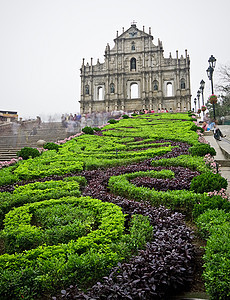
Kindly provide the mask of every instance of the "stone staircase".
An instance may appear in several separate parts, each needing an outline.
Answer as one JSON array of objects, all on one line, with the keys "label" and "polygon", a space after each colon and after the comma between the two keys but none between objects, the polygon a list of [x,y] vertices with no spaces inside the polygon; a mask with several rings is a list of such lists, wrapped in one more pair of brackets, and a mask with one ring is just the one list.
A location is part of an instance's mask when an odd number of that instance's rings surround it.
[{"label": "stone staircase", "polygon": [[17,158],[17,153],[21,148],[26,147],[33,147],[37,148],[37,140],[44,140],[47,142],[56,142],[65,138],[66,138],[66,131],[63,127],[61,122],[56,122],[42,123],[40,128],[37,128],[37,132],[36,135],[31,135],[32,129],[35,123],[31,121],[30,125],[29,123],[25,124],[19,128],[17,135],[13,135],[12,130],[9,126],[4,128],[4,130],[0,130],[0,161],[7,161],[13,158]]},{"label": "stone staircase", "polygon": [[204,133],[204,137],[209,143],[216,151],[216,155],[214,158],[217,163],[218,163],[221,174],[228,182],[227,192],[230,196],[230,125],[221,125],[219,127],[221,131],[226,137],[221,139],[221,141],[214,140],[213,133],[207,132]]},{"label": "stone staircase", "polygon": [[220,129],[224,136],[225,134],[226,136],[226,137],[221,139],[221,141],[218,141],[214,138],[213,133],[214,132],[204,132],[204,136],[205,138],[209,143],[216,151],[216,156],[214,157],[215,161],[219,163],[221,166],[226,167],[230,167],[230,126],[228,125],[223,125],[218,127],[220,128]]}]

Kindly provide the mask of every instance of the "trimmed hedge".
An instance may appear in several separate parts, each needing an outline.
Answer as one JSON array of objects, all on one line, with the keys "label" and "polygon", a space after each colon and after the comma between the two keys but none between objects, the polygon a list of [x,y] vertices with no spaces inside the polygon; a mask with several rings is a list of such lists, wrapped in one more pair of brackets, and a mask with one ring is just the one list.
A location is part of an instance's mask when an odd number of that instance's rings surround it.
[{"label": "trimmed hedge", "polygon": [[202,156],[202,157],[206,155],[206,154],[210,154],[211,156],[215,156],[216,154],[216,153],[215,149],[208,144],[199,144],[195,145],[189,148],[189,151],[192,156]]},{"label": "trimmed hedge", "polygon": [[229,288],[230,277],[230,214],[220,210],[208,210],[202,215],[198,218],[196,222],[201,234],[207,239],[207,244],[205,250],[204,260],[205,262],[204,267],[204,271],[203,276],[205,280],[205,284],[207,292],[210,296],[210,300],[214,300],[218,299],[222,300],[226,300],[230,298],[230,286]]},{"label": "trimmed hedge", "polygon": [[44,149],[51,150],[56,150],[58,152],[59,149],[59,145],[55,143],[51,142],[47,142],[49,143],[45,143],[43,147]]},{"label": "trimmed hedge", "polygon": [[5,214],[9,212],[12,207],[17,207],[24,204],[36,202],[49,199],[57,199],[61,197],[68,196],[74,196],[78,197],[81,195],[80,188],[86,185],[86,178],[79,176],[77,177],[70,177],[63,180],[39,182],[27,184],[28,185],[20,186],[16,187],[13,193],[6,192],[0,193],[0,226],[2,226],[2,222]]},{"label": "trimmed hedge", "polygon": [[26,160],[30,158],[34,158],[38,156],[40,156],[40,152],[37,149],[29,147],[26,147],[22,148],[19,152],[18,150],[17,155],[18,157],[22,157],[24,159],[22,160]]},{"label": "trimmed hedge", "polygon": [[204,173],[212,171],[211,170],[209,166],[205,164],[205,163],[202,157],[192,157],[189,155],[179,155],[181,156],[170,158],[157,160],[153,160],[151,163],[152,166],[181,166],[190,168],[192,170],[196,170],[201,173]]},{"label": "trimmed hedge", "polygon": [[219,174],[213,174],[212,172],[208,172],[195,177],[192,179],[190,189],[191,190],[198,193],[210,192],[215,191],[213,190],[219,191],[223,188],[224,189],[226,189],[228,184],[227,180],[224,178]]},{"label": "trimmed hedge", "polygon": [[[139,216],[134,216],[130,224],[129,234],[124,234],[124,227],[125,217],[118,206],[88,197],[76,198],[72,197],[62,198],[63,199],[45,201],[26,205],[16,209],[9,213],[5,221],[6,225],[6,229],[5,233],[15,229],[20,231],[20,226],[22,226],[22,235],[24,227],[36,230],[35,243],[38,229],[30,225],[32,218],[33,210],[39,207],[66,204],[90,209],[98,222],[98,228],[75,240],[71,239],[68,243],[49,246],[45,245],[39,246],[37,248],[13,254],[5,254],[0,256],[0,293],[1,299],[17,299],[23,297],[25,299],[32,299],[36,296],[47,291],[54,291],[62,285],[74,283],[77,281],[79,285],[83,286],[99,277],[104,275],[107,270],[136,251],[152,238],[152,228],[147,217]],[[33,238],[33,234],[28,233],[29,240]]]},{"label": "trimmed hedge", "polygon": [[[151,205],[156,206],[164,205],[164,206],[183,213],[190,219],[198,217],[201,214],[208,209],[211,208],[225,209],[226,211],[230,211],[230,202],[223,198],[219,196],[210,197],[205,193],[196,193],[192,191],[183,190],[159,191],[145,187],[138,187],[128,181],[132,178],[140,176],[149,176],[150,173],[154,174],[154,171],[149,171],[151,172],[139,172],[110,177],[108,184],[110,190],[117,195],[125,197],[129,199],[133,199],[137,201],[147,201],[151,203]],[[158,178],[161,178],[161,174],[159,174],[163,171],[157,173]]]}]

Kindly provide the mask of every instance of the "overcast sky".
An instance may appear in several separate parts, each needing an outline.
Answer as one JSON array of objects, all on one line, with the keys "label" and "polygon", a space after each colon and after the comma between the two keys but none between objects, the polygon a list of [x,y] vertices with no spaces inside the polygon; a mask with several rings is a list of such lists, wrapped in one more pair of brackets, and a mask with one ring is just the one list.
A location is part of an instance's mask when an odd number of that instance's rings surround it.
[{"label": "overcast sky", "polygon": [[[191,76],[192,102],[199,88],[201,79],[205,80],[205,98],[210,95],[210,82],[207,77],[208,59],[212,53],[217,59],[216,69],[222,64],[228,64],[230,60],[230,0],[224,0],[157,0],[118,0],[112,1],[96,0],[0,0],[0,110],[10,110],[17,111],[20,117],[24,118],[65,113],[75,113],[79,111],[80,89],[80,69],[83,57],[89,63],[92,56],[94,64],[99,58],[102,63],[106,43],[113,47],[117,29],[120,35],[123,27],[127,30],[133,20],[137,21],[137,26],[141,31],[144,25],[147,33],[150,26],[154,38],[153,43],[157,44],[158,38],[163,42],[164,56],[169,58],[169,52],[175,58],[177,49],[181,56],[187,48],[191,63]],[[218,73],[215,69],[213,81],[217,81]]]}]

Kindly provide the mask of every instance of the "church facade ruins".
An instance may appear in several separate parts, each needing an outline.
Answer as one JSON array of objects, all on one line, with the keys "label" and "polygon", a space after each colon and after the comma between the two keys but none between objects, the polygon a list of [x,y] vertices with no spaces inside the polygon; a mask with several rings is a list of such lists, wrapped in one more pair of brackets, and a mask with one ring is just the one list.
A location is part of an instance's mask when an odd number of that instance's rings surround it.
[{"label": "church facade ruins", "polygon": [[184,55],[178,56],[178,51],[176,51],[176,58],[172,58],[171,52],[168,58],[164,58],[164,52],[162,43],[158,38],[158,44],[154,46],[150,28],[147,34],[143,26],[143,30],[139,30],[134,22],[129,29],[123,32],[114,39],[115,46],[111,49],[108,43],[106,46],[103,63],[97,62],[94,66],[92,57],[90,63],[85,63],[84,58],[81,68],[81,93],[80,106],[81,114],[97,112],[128,111],[152,110],[156,111],[164,109],[175,111],[186,111],[191,109],[190,69],[190,59],[186,49]]}]

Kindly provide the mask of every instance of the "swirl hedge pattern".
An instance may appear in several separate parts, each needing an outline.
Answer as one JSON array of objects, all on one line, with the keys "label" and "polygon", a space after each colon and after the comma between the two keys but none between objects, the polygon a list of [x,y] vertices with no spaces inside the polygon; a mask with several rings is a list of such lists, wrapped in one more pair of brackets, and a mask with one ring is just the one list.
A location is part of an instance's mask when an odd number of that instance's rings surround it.
[{"label": "swirl hedge pattern", "polygon": [[[195,226],[194,220],[208,242],[209,247],[205,257],[206,261],[205,277],[207,293],[214,299],[227,299],[230,291],[224,281],[220,288],[213,286],[214,279],[218,278],[217,270],[212,270],[212,265],[208,263],[208,259],[212,262],[212,251],[218,251],[213,245],[213,235],[218,233],[201,220],[211,221],[209,209],[218,210],[221,218],[230,211],[230,205],[226,198],[205,192],[198,192],[194,188],[194,179],[199,186],[199,178],[206,177],[210,186],[217,177],[211,175],[213,170],[211,165],[206,163],[203,156],[210,152],[214,153],[212,147],[200,147],[199,136],[191,114],[152,114],[127,118],[106,126],[92,135],[83,134],[61,145],[55,150],[44,151],[37,157],[18,162],[13,166],[0,169],[0,245],[0,299],[88,299],[160,299],[168,297],[190,287],[193,278],[196,253],[191,229],[186,226],[185,219]],[[226,188],[226,183],[221,179],[217,188]],[[226,217],[223,226],[227,227],[228,218]],[[214,226],[220,226],[221,222],[217,222]],[[224,255],[219,244],[219,251]],[[222,264],[225,271],[227,267]]]}]

